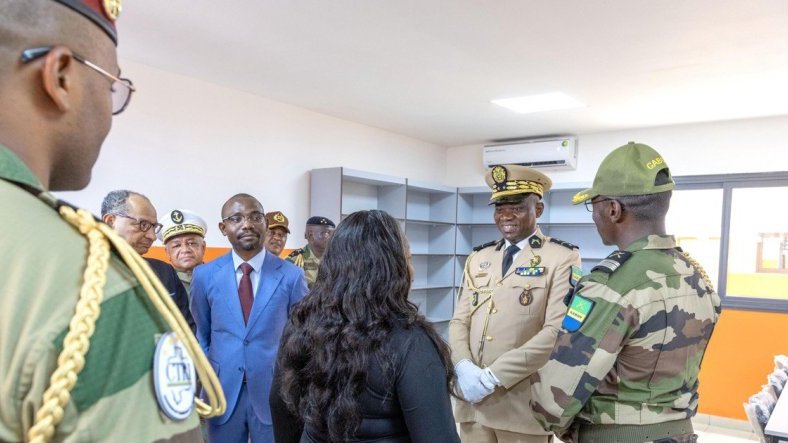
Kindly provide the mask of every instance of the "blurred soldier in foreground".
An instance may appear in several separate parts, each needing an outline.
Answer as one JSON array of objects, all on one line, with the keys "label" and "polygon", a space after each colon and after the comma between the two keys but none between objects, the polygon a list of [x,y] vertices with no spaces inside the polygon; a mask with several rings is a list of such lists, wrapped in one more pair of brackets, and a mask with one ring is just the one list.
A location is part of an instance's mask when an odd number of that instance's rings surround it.
[{"label": "blurred soldier in foreground", "polygon": [[[121,78],[117,62],[115,20],[121,9],[120,0],[3,0],[0,4],[0,220],[4,232],[0,240],[0,299],[3,305],[0,311],[0,441],[200,441],[192,381],[195,368],[206,383],[213,410],[200,409],[203,413],[221,414],[224,407],[220,389],[216,391],[216,379],[173,305],[145,264],[113,230],[86,213],[57,200],[48,190],[79,190],[89,184],[91,172],[114,115],[124,111],[134,88],[130,81]],[[158,376],[171,362],[182,368],[175,387]],[[186,341],[176,340],[170,329]]]},{"label": "blurred soldier in foreground", "polygon": [[642,144],[630,143],[616,149],[602,161],[591,188],[574,195],[573,204],[586,204],[604,244],[620,248],[598,264],[576,286],[551,358],[534,379],[532,406],[538,420],[566,442],[686,443],[696,441],[690,420],[698,409],[698,374],[705,350],[720,313],[720,300],[704,270],[675,244],[674,237],[666,234],[665,221],[674,184],[666,162],[654,149]]}]

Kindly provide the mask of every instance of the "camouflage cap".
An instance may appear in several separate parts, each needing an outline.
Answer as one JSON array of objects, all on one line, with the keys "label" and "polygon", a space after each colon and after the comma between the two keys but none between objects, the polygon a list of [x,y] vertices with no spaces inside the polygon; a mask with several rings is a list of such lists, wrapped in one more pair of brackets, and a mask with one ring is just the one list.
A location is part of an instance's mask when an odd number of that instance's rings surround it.
[{"label": "camouflage cap", "polygon": [[287,217],[280,211],[272,211],[265,214],[268,230],[277,227],[281,227],[285,229],[289,235],[290,232],[289,227],[289,221]]},{"label": "camouflage cap", "polygon": [[487,185],[490,186],[492,192],[490,204],[503,203],[515,203],[521,201],[527,194],[532,193],[537,195],[541,198],[548,192],[552,185],[551,179],[541,172],[525,166],[517,165],[497,165],[488,171],[485,177]]},{"label": "camouflage cap", "polygon": [[57,2],[77,12],[90,20],[99,27],[112,39],[113,43],[117,44],[117,33],[115,25],[115,21],[119,15],[122,9],[121,0],[54,0]]},{"label": "camouflage cap", "polygon": [[[579,204],[601,195],[606,196],[624,196],[647,195],[669,191],[676,187],[669,169],[661,155],[648,145],[633,142],[614,149],[601,163],[596,174],[592,187],[576,194],[572,200],[572,204]],[[658,174],[664,170],[667,174],[665,183],[658,183]]]},{"label": "camouflage cap", "polygon": [[207,231],[207,225],[203,219],[194,212],[184,209],[174,209],[159,219],[159,223],[164,227],[158,232],[158,238],[164,243],[174,237],[185,234],[196,234],[204,237]]}]

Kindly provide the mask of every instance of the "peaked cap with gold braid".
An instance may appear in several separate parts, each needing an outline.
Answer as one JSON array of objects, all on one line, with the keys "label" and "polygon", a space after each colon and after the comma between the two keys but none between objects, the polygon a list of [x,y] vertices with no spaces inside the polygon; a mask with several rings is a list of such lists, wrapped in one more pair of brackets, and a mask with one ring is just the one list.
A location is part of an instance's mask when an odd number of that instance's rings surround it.
[{"label": "peaked cap with gold braid", "polygon": [[525,166],[517,165],[498,165],[489,170],[485,177],[486,183],[491,188],[492,192],[490,204],[505,203],[514,203],[518,202],[528,194],[532,193],[537,195],[541,198],[549,191],[552,185],[551,179],[544,174],[534,169]]}]

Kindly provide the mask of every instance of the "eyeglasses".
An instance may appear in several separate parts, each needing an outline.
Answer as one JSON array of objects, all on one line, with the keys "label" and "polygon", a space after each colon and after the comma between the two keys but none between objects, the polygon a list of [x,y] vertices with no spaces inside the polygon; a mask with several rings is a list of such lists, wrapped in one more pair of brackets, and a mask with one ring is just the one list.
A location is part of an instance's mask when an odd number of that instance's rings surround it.
[{"label": "eyeglasses", "polygon": [[[131,80],[124,78],[119,78],[81,56],[72,52],[73,58],[79,62],[101,74],[112,81],[112,114],[116,115],[124,111],[130,101],[132,92],[136,91]],[[24,50],[21,55],[21,59],[22,63],[27,63],[44,56],[52,50],[52,47],[38,47]]]},{"label": "eyeglasses", "polygon": [[240,224],[247,220],[254,224],[261,224],[265,222],[265,215],[262,213],[256,212],[246,216],[239,214],[235,214],[226,218],[222,219],[224,222],[228,222],[234,224]]},{"label": "eyeglasses", "polygon": [[593,205],[597,203],[608,201],[616,201],[615,199],[609,198],[605,198],[603,199],[597,200],[595,201],[591,200],[587,200],[584,202],[586,208],[588,212],[593,212]]},{"label": "eyeglasses", "polygon": [[114,215],[132,220],[136,222],[138,229],[142,232],[146,232],[153,228],[156,235],[162,230],[163,225],[159,223],[152,223],[146,220],[142,219],[135,218],[125,214],[114,214]]}]

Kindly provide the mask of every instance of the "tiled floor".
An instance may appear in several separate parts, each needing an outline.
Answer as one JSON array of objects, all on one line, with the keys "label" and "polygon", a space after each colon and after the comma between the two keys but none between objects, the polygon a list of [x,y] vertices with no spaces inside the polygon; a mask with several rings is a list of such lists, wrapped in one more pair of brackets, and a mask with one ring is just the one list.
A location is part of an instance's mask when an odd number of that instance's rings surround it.
[{"label": "tiled floor", "polygon": [[699,414],[693,418],[693,426],[699,437],[698,441],[701,443],[746,443],[759,441],[752,430],[748,422],[741,420],[736,420]]},{"label": "tiled floor", "polygon": [[733,431],[725,429],[726,430],[696,431],[699,437],[698,439],[699,443],[744,443],[757,442],[758,440],[752,432],[748,433],[739,431]]}]

